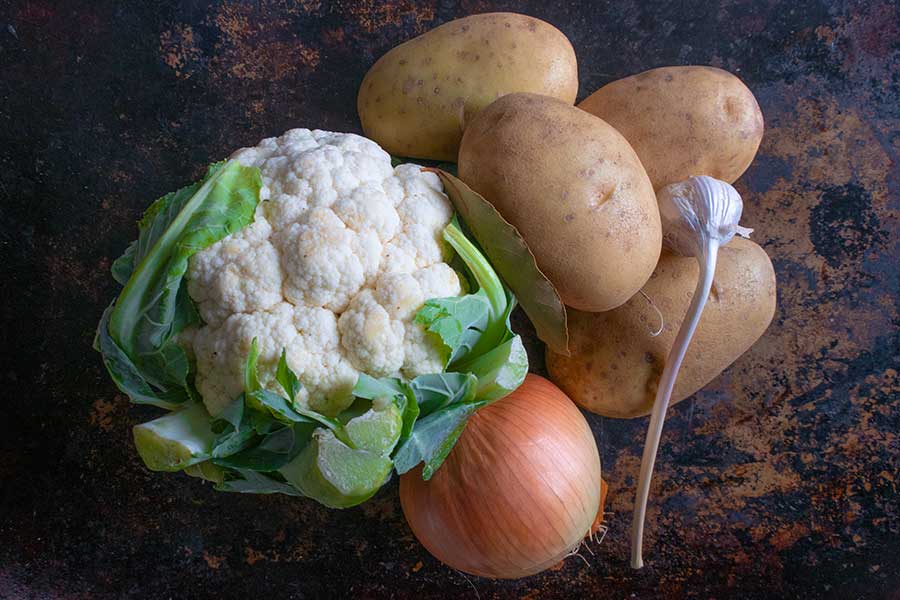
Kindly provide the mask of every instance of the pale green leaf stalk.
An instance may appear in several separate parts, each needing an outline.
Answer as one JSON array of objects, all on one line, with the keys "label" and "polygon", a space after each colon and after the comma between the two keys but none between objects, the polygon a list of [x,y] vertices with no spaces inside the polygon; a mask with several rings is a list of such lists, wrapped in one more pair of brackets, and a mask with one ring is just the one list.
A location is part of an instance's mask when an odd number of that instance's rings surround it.
[{"label": "pale green leaf stalk", "polygon": [[155,471],[178,471],[190,466],[198,464],[210,458],[216,437],[211,427],[211,419],[204,406],[199,403],[194,403],[179,410],[171,412],[152,421],[138,425],[133,428],[134,443],[139,454],[148,468]]},{"label": "pale green leaf stalk", "polygon": [[103,355],[105,364],[117,386],[136,403],[146,403],[171,408],[191,399],[198,399],[190,381],[190,364],[185,352],[173,339],[182,329],[200,320],[182,282],[191,256],[252,222],[259,197],[261,178],[259,170],[229,161],[212,165],[203,180],[162,197],[152,204],[139,222],[139,237],[113,265],[113,276],[125,285],[111,308],[104,315],[99,326],[95,346]]}]

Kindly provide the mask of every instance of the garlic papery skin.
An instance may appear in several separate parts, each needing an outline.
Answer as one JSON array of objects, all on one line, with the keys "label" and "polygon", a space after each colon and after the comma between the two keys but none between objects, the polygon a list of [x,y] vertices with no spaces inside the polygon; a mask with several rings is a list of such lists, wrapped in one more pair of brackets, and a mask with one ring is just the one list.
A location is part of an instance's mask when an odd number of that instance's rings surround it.
[{"label": "garlic papery skin", "polygon": [[706,176],[696,176],[682,182],[663,187],[657,194],[663,232],[663,245],[678,255],[696,257],[700,268],[696,289],[668,356],[657,388],[643,453],[633,516],[631,566],[635,568],[643,567],[642,550],[643,531],[651,479],[667,410],[678,373],[712,287],[719,247],[729,242],[736,234],[747,238],[752,230],[739,225],[743,204],[739,193],[728,183]]},{"label": "garlic papery skin", "polygon": [[707,176],[696,176],[684,181],[666,186],[658,190],[657,199],[661,218],[664,246],[679,255],[699,257],[706,249],[709,241],[717,239],[719,246],[727,244],[736,234],[747,238],[752,231],[739,225],[743,205],[741,197],[735,188],[726,182]]}]

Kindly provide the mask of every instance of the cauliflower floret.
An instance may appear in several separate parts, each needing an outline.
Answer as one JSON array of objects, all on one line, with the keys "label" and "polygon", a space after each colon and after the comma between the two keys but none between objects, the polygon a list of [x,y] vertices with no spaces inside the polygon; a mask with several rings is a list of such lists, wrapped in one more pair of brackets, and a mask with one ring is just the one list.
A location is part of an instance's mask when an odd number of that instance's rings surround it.
[{"label": "cauliflower floret", "polygon": [[377,301],[372,290],[366,289],[356,296],[338,321],[342,344],[354,367],[375,377],[395,375],[403,364],[404,358],[404,325],[400,320],[392,319],[386,310]]},{"label": "cauliflower floret", "polygon": [[417,226],[426,230],[439,232],[444,228],[439,224],[446,224],[452,217],[454,211],[447,205],[446,198],[433,191],[426,194],[419,194],[407,196],[397,207],[397,212],[403,223]]},{"label": "cauliflower floret", "polygon": [[421,166],[409,163],[397,165],[394,170],[395,178],[405,190],[406,195],[412,195],[424,193],[428,191],[432,191],[443,195],[443,187],[438,176],[435,173],[423,171]]},{"label": "cauliflower floret", "polygon": [[414,277],[420,286],[424,300],[435,298],[445,298],[458,296],[462,295],[463,291],[461,280],[455,270],[445,263],[438,263],[414,273]]},{"label": "cauliflower floret", "polygon": [[[396,177],[390,177],[384,180],[381,185],[382,190],[392,206],[396,207],[402,202],[406,195],[406,191],[400,178],[395,176]],[[397,173],[396,168],[394,173]]]},{"label": "cauliflower floret", "polygon": [[401,242],[396,238],[383,246],[383,253],[381,261],[383,272],[404,273],[410,274],[418,270],[416,250],[412,245]]},{"label": "cauliflower floret", "polygon": [[203,320],[212,325],[218,325],[232,314],[267,310],[282,301],[282,274],[279,262],[279,255],[268,239],[271,234],[271,227],[259,210],[253,224],[197,253],[190,262],[188,274],[188,291],[196,303]]},{"label": "cauliflower floret", "polygon": [[[445,348],[436,335],[426,331],[422,326],[416,324],[406,328],[403,344],[404,348],[404,363],[400,371],[404,377],[411,378],[423,374],[442,371],[448,357]],[[413,276],[419,285],[422,301],[434,298],[444,298],[462,295],[463,291],[460,279],[455,271],[446,263],[439,263],[417,272]]]},{"label": "cauliflower floret", "polygon": [[337,318],[334,312],[323,308],[297,306],[293,315],[293,324],[304,345],[315,347],[322,351],[338,351],[340,344],[340,338],[337,325]]},{"label": "cauliflower floret", "polygon": [[300,403],[326,416],[335,416],[343,410],[349,407],[353,400],[352,392],[360,373],[340,351],[321,354],[320,360],[310,365],[302,371],[301,383],[305,386],[303,393],[307,394],[305,398],[301,398]]},{"label": "cauliflower floret", "polygon": [[290,226],[281,243],[282,264],[285,271],[284,295],[291,303],[325,307],[336,312],[342,311],[353,297],[376,272],[380,261],[381,244],[373,232],[356,233],[345,226],[332,210],[324,208],[310,210],[308,220]]},{"label": "cauliflower floret", "polygon": [[293,325],[297,333],[294,344],[286,349],[286,358],[288,365],[297,375],[303,387],[295,400],[300,404],[327,415],[335,415],[353,402],[351,393],[359,374],[344,356],[341,349],[337,318],[333,312],[322,308],[304,307],[295,307],[293,315]]},{"label": "cauliflower floret", "polygon": [[233,314],[218,327],[208,326],[200,328],[193,336],[193,347],[197,362],[196,386],[203,398],[207,408],[213,416],[217,416],[242,392],[244,367],[254,338],[258,340],[259,353],[258,366],[260,383],[266,388],[276,389],[275,373],[282,350],[292,345],[298,333],[293,325],[293,307],[286,303],[280,303],[269,311],[259,311],[248,314],[241,313]]},{"label": "cauliflower floret", "polygon": [[277,366],[283,349],[289,367],[296,373],[304,387],[295,399],[298,404],[329,415],[337,414],[352,402],[351,392],[358,376],[357,372],[342,354],[335,315],[324,309],[295,307],[287,303],[280,303],[271,311],[232,315],[219,327],[202,327],[193,334],[193,347],[197,360],[198,371],[196,384],[211,414],[217,415],[241,393],[243,384],[243,372],[253,339],[257,338],[259,347],[258,372],[261,386],[277,393],[286,394],[276,379]]},{"label": "cauliflower floret", "polygon": [[[392,240],[385,245],[385,262],[397,261],[403,267],[394,269],[410,272],[441,262],[451,255],[450,247],[442,238],[443,229],[453,216],[453,210],[442,190],[440,180],[434,173],[424,172],[418,166],[406,164],[396,167],[394,180],[403,190],[402,195],[395,203],[402,225],[402,231]],[[410,267],[410,257],[415,266]]]},{"label": "cauliflower floret", "polygon": [[242,165],[260,167],[266,199],[271,200],[266,212],[276,229],[282,229],[299,220],[310,207],[331,207],[339,198],[350,195],[362,184],[370,182],[377,185],[392,175],[390,156],[372,141],[357,135],[327,132],[318,130],[294,129],[277,138],[264,139],[256,148],[242,149],[231,155]]},{"label": "cauliflower floret", "polygon": [[207,325],[184,332],[178,339],[197,360],[196,384],[210,412],[216,416],[241,393],[244,367],[253,337],[258,338],[260,383],[269,390],[284,394],[275,377],[281,351],[303,386],[294,402],[332,416],[348,406],[359,373],[410,377],[442,370],[446,358],[441,341],[414,322],[415,314],[427,299],[462,294],[461,282],[455,271],[444,262],[451,253],[441,234],[454,213],[437,176],[414,165],[391,166],[390,156],[373,142],[358,135],[296,129],[232,154],[241,164],[259,167],[262,177],[261,201],[253,224],[191,257],[188,289]]},{"label": "cauliflower floret", "polygon": [[393,318],[408,321],[412,320],[416,311],[422,306],[426,299],[423,295],[421,287],[415,276],[409,273],[395,272],[390,272],[382,275],[377,281],[374,289],[375,299],[388,313]]},{"label": "cauliflower floret", "polygon": [[415,324],[406,328],[403,342],[404,360],[401,370],[401,376],[411,379],[419,375],[430,373],[438,373],[442,371],[449,356],[437,335],[426,330],[421,326]]},{"label": "cauliflower floret", "polygon": [[450,255],[449,245],[445,243],[441,236],[441,230],[435,231],[431,228],[414,223],[404,223],[404,230],[384,246],[384,261],[388,263],[392,259],[397,261],[398,268],[393,270],[405,269],[411,267],[409,272],[427,267],[447,259]]},{"label": "cauliflower floret", "polygon": [[368,183],[356,189],[353,193],[338,200],[333,207],[335,213],[347,227],[357,232],[372,231],[376,233],[380,241],[384,242],[392,239],[401,228],[401,221],[397,211],[391,203],[381,186]]}]

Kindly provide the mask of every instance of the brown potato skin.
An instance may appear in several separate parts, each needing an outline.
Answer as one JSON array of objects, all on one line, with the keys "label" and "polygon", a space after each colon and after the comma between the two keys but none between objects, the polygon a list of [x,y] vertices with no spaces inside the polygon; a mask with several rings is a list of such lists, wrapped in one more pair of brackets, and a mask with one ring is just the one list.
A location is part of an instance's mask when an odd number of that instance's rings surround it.
[{"label": "brown potato skin", "polygon": [[535,18],[515,13],[487,13],[454,20],[394,48],[380,58],[365,76],[358,95],[357,108],[366,135],[394,155],[455,162],[464,126],[479,111],[502,95],[519,91],[533,92],[558,97],[572,106],[578,90],[577,65],[574,49],[566,36],[550,24]]},{"label": "brown potato skin", "polygon": [[702,66],[679,66],[658,68],[609,83],[592,94],[577,106],[605,120],[622,133],[640,157],[655,189],[698,175],[705,175],[732,183],[747,169],[755,156],[763,135],[764,125],[762,113],[753,94],[740,79],[728,72],[717,68]]},{"label": "brown potato skin", "polygon": [[[546,360],[551,379],[582,408],[605,416],[621,418],[639,417],[650,413],[666,359],[694,292],[699,271],[696,259],[676,256],[664,251],[656,270],[642,290],[663,314],[665,326],[660,336],[651,336],[659,326],[659,315],[641,294],[615,310],[597,314],[569,311],[570,357],[547,350]],[[774,269],[765,251],[750,240],[736,238],[720,249],[713,288],[677,377],[672,398],[673,404],[690,396],[707,384],[751,347],[765,331],[773,318],[776,304],[776,285]]]},{"label": "brown potato skin", "polygon": [[661,226],[655,194],[640,161],[625,139],[606,122],[559,100],[539,95],[519,93],[502,97],[480,113],[466,129],[460,149],[458,166],[460,178],[494,205],[503,216],[517,228],[533,252],[542,271],[557,288],[565,304],[584,311],[607,311],[625,302],[646,282],[655,267],[661,248]]}]

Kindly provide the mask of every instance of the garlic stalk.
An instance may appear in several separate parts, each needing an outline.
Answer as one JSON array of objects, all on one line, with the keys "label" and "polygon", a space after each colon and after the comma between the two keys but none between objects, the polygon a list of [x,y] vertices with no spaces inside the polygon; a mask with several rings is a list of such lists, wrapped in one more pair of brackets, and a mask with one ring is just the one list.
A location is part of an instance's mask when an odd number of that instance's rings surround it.
[{"label": "garlic stalk", "polygon": [[728,243],[736,234],[747,238],[752,231],[738,224],[742,211],[742,199],[736,190],[728,183],[706,176],[698,176],[662,188],[657,195],[663,230],[663,245],[676,254],[696,257],[700,268],[697,286],[688,309],[669,354],[659,382],[648,428],[642,460],[632,524],[632,568],[643,567],[642,552],[643,531],[650,484],[666,413],[678,373],[712,286],[719,247]]}]

